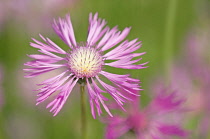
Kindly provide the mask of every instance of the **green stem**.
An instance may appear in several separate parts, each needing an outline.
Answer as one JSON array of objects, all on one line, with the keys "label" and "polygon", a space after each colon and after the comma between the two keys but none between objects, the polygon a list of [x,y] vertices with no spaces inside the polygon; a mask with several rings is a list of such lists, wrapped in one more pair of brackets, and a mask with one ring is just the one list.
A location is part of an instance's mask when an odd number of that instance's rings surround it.
[{"label": "green stem", "polygon": [[169,1],[168,7],[166,21],[165,29],[165,33],[164,50],[164,58],[165,80],[166,84],[169,84],[171,81],[172,62],[173,56],[174,39],[174,33],[175,19],[176,15],[177,1],[179,0],[169,0],[168,3]]},{"label": "green stem", "polygon": [[82,135],[82,139],[87,139],[87,129],[86,114],[86,110],[85,105],[86,107],[85,102],[85,85],[83,84],[80,85],[81,99],[81,127]]}]

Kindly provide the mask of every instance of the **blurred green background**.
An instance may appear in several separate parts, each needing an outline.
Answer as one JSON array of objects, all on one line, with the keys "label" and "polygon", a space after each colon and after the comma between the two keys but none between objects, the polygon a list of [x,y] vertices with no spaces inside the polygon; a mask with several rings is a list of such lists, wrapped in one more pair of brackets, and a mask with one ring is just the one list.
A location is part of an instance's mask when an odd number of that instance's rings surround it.
[{"label": "blurred green background", "polygon": [[[170,15],[170,0],[79,0],[73,0],[57,8],[52,7],[46,10],[41,0],[35,2],[32,0],[11,0],[7,1],[1,0],[0,5],[0,65],[3,70],[3,77],[1,82],[2,86],[1,96],[3,105],[0,109],[0,139],[40,139],[80,138],[80,105],[78,91],[76,90],[72,93],[64,107],[59,114],[55,117],[45,109],[46,103],[35,107],[35,94],[32,90],[36,82],[32,85],[29,80],[23,78],[23,63],[29,60],[25,54],[37,53],[37,50],[28,45],[32,38],[39,39],[39,33],[46,37],[48,37],[55,42],[66,51],[67,47],[65,45],[53,31],[51,27],[51,22],[53,18],[64,17],[66,13],[71,13],[71,18],[76,36],[77,42],[86,40],[88,24],[88,17],[90,12],[94,13],[99,12],[99,17],[108,20],[108,26],[113,27],[117,24],[121,31],[126,27],[131,26],[131,31],[127,39],[131,40],[137,38],[142,41],[143,46],[138,52],[148,52],[143,57],[143,62],[149,61],[149,68],[141,70],[132,70],[132,77],[140,78],[142,82],[142,88],[145,90],[141,92],[141,98],[143,105],[149,102],[149,93],[151,85],[155,76],[164,76],[164,71],[166,59],[165,54],[166,47],[165,46],[167,35],[168,24],[170,16],[173,16],[171,25],[172,31],[172,36],[169,44],[173,47],[168,58],[169,60],[179,58],[183,45],[190,30],[196,27],[202,26],[200,16],[206,14],[209,7],[209,0],[176,0],[175,11],[175,15]],[[95,120],[92,118],[88,102],[87,101],[88,119],[88,138],[93,139],[100,139],[104,137],[104,129],[105,125],[99,121],[99,118]],[[12,3],[16,3],[12,10],[6,7]],[[18,13],[14,7],[24,11]],[[127,73],[126,69],[118,72]],[[47,0],[50,6],[51,1]],[[191,127],[193,130],[193,123]]]}]

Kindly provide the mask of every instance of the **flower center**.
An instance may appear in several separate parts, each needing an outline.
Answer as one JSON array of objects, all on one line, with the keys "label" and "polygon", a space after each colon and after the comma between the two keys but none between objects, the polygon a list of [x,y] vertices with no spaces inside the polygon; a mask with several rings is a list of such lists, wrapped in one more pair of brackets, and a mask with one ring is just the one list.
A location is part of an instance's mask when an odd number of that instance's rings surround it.
[{"label": "flower center", "polygon": [[68,54],[67,59],[68,57],[68,63],[70,67],[71,72],[72,72],[79,78],[81,78],[88,77],[86,78],[93,77],[98,74],[99,71],[100,73],[103,64],[103,60],[101,55],[95,48],[89,47],[83,47],[81,46],[76,48]]}]

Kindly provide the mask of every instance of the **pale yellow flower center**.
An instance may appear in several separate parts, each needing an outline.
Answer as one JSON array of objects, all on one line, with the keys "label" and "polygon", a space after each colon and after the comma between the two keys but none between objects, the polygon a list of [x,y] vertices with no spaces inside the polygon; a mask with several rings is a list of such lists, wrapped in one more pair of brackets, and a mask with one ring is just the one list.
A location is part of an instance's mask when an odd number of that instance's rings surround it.
[{"label": "pale yellow flower center", "polygon": [[101,54],[94,48],[90,47],[78,47],[71,51],[68,57],[68,63],[70,67],[71,72],[72,72],[79,78],[89,77],[93,77],[93,76],[97,75],[97,73],[101,71],[101,69],[103,62]]}]

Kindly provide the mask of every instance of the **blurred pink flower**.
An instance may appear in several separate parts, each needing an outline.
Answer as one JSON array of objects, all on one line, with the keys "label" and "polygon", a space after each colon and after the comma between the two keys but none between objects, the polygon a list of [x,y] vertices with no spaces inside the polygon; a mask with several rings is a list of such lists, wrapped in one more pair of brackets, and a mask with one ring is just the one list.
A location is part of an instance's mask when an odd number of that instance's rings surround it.
[{"label": "blurred pink flower", "polygon": [[200,97],[200,99],[199,103],[195,103],[195,101],[191,101],[190,105],[195,106],[199,106],[196,110],[196,115],[200,117],[201,117],[201,119],[198,125],[197,133],[197,137],[202,138],[208,138],[208,134],[210,129],[210,119],[209,121],[210,113],[210,83],[210,57],[209,53],[210,49],[209,45],[210,41],[209,39],[210,37],[210,30],[209,21],[206,21],[207,25],[203,28],[197,28],[192,31],[192,32],[189,36],[187,41],[186,50],[187,58],[185,62],[188,63],[189,74],[192,75],[190,79],[193,83],[194,93],[196,90],[197,94],[194,98],[195,100]]},{"label": "blurred pink flower", "polygon": [[6,11],[3,9],[5,9],[3,3],[2,5],[0,1],[0,32],[5,23],[7,19],[6,15]]},{"label": "blurred pink flower", "polygon": [[200,81],[205,82],[209,82],[210,78],[209,71],[210,73],[210,53],[209,55],[210,49],[209,45],[210,31],[210,26],[208,25],[205,29],[201,28],[194,29],[190,35],[188,37],[187,43],[184,51],[187,55],[186,56],[186,62],[194,77],[194,78],[198,78]]},{"label": "blurred pink flower", "polygon": [[[185,105],[190,109],[193,110],[190,112],[196,112],[200,111],[203,104],[201,96],[201,88],[196,85],[195,84],[195,80],[192,74],[192,70],[185,64],[182,63],[178,61],[177,64],[174,65],[171,73],[173,74],[171,76],[172,80],[169,86],[167,86],[174,90],[177,90],[178,96],[187,98],[186,101]],[[158,77],[160,78],[156,79],[155,84],[152,85],[156,87],[151,88],[154,89],[153,92],[157,89],[161,89],[161,84],[164,84],[162,77]],[[153,95],[152,93],[151,95]]]},{"label": "blurred pink flower", "polygon": [[186,49],[185,47],[187,53],[185,54],[187,54],[188,62],[191,62],[192,65],[196,63],[197,64],[202,64],[210,66],[210,57],[209,53],[210,49],[209,44],[210,30],[210,26],[208,26],[204,29],[205,28],[197,28],[192,31],[188,36],[187,40]]},{"label": "blurred pink flower", "polygon": [[104,121],[107,122],[106,137],[108,139],[116,139],[122,136],[130,131],[139,139],[167,139],[172,138],[175,136],[179,136],[177,137],[183,138],[187,137],[188,133],[187,131],[182,128],[182,122],[181,124],[182,116],[182,115],[185,111],[183,105],[185,101],[185,99],[179,97],[176,92],[170,92],[168,88],[164,90],[159,91],[161,92],[156,93],[156,95],[148,105],[148,106],[143,109],[139,108],[138,102],[133,103],[128,107],[130,108],[127,116],[126,117],[114,116],[113,118],[109,118]]},{"label": "blurred pink flower", "polygon": [[[189,111],[189,112],[184,116],[191,120],[188,121],[184,123],[187,124],[187,122],[191,122],[194,118],[199,116],[200,118],[198,122],[198,126],[196,128],[195,126],[197,132],[193,132],[194,136],[203,138],[201,137],[207,136],[208,132],[210,128],[210,120],[208,120],[210,115],[210,91],[209,93],[210,88],[209,83],[210,85],[210,76],[205,72],[203,72],[209,68],[205,67],[207,68],[203,67],[205,66],[203,63],[202,67],[197,67],[195,62],[195,65],[191,67],[186,58],[185,60],[187,61],[182,60],[181,62],[179,61],[175,61],[178,63],[173,66],[172,76],[171,74],[172,81],[170,87],[171,88],[175,90],[177,90],[178,96],[187,98],[185,104]],[[163,81],[159,79],[156,84],[157,88]],[[195,71],[200,71],[199,73]],[[203,69],[201,68],[206,68],[205,69],[205,70]],[[195,67],[196,69],[193,68]]]},{"label": "blurred pink flower", "polygon": [[[99,18],[97,12],[95,15],[89,14],[89,23],[87,40],[83,43],[77,43],[75,37],[73,27],[71,22],[70,15],[68,15],[63,19],[59,18],[59,20],[54,22],[53,27],[57,35],[66,43],[70,50],[66,52],[48,38],[44,38],[41,34],[40,36],[44,42],[43,43],[34,39],[30,45],[35,48],[38,48],[42,54],[27,55],[35,60],[25,63],[25,65],[31,67],[24,69],[27,74],[25,77],[30,78],[58,69],[63,69],[62,73],[44,81],[37,86],[44,86],[38,90],[38,94],[37,105],[44,101],[53,94],[58,93],[55,99],[47,105],[47,108],[51,108],[50,112],[54,113],[54,117],[61,110],[76,83],[85,83],[89,97],[89,101],[93,117],[96,118],[95,109],[96,107],[99,117],[102,112],[101,108],[101,104],[109,115],[113,116],[104,102],[109,100],[101,94],[107,92],[124,111],[123,104],[126,100],[132,100],[126,96],[130,94],[137,96],[134,92],[137,90],[141,90],[139,85],[140,81],[129,77],[129,74],[125,75],[114,74],[104,71],[104,67],[108,66],[125,69],[142,69],[147,67],[143,66],[148,62],[141,64],[133,64],[143,59],[138,57],[143,55],[146,53],[132,53],[141,47],[141,42],[137,39],[131,40],[133,41],[124,40],[129,33],[131,28],[126,27],[122,32],[115,27],[111,29],[106,25],[106,21]],[[111,81],[113,85],[108,84],[101,80],[99,75],[104,77]],[[100,85],[105,89],[103,90],[99,87]],[[139,58],[134,61],[133,58]],[[110,50],[109,53],[105,51]],[[59,56],[55,54],[56,52]],[[111,62],[107,60],[112,60]]]},{"label": "blurred pink flower", "polygon": [[18,27],[20,28],[24,28],[24,31],[27,30],[32,33],[34,32],[37,33],[41,30],[46,31],[50,30],[49,25],[54,16],[63,10],[67,8],[72,8],[78,0],[28,0],[5,0],[1,1],[0,2],[0,22],[2,18],[2,24],[9,21],[11,24],[11,21],[19,24]]},{"label": "blurred pink flower", "polygon": [[[170,85],[170,88],[177,90],[179,94],[177,95],[187,98],[185,105],[190,109],[190,112],[185,116],[191,119],[198,116],[201,118],[197,128],[197,132],[194,132],[195,136],[203,138],[201,137],[207,136],[210,126],[207,126],[210,124],[210,120],[207,120],[210,115],[210,85],[210,57],[209,52],[210,48],[209,46],[210,28],[204,29],[196,29],[191,32],[194,32],[190,34],[187,39],[187,42],[183,48],[183,55],[180,56],[181,59],[176,59],[175,63],[173,66],[171,78],[173,79]],[[160,77],[156,83],[156,87],[160,86],[163,82]]]}]

